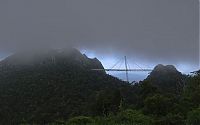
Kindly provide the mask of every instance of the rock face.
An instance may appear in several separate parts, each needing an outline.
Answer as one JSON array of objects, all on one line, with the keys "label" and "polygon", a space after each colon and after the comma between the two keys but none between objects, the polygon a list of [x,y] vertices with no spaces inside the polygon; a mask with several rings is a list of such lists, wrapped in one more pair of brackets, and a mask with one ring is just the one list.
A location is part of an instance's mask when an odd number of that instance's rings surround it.
[{"label": "rock face", "polygon": [[146,80],[150,82],[157,87],[161,89],[161,91],[171,92],[175,93],[179,93],[181,90],[183,86],[183,75],[172,65],[167,65],[165,66],[161,64],[160,64],[156,66],[147,78]]}]

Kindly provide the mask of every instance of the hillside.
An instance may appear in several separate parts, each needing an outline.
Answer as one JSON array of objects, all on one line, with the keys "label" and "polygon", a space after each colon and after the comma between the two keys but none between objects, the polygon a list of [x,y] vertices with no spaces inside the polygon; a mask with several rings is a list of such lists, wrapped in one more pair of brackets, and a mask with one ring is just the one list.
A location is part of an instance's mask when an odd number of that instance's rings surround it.
[{"label": "hillside", "polygon": [[12,119],[14,123],[23,119],[30,121],[45,121],[49,122],[60,118],[66,119],[69,117],[82,114],[82,115],[93,114],[95,113],[91,108],[93,104],[90,102],[94,102],[97,93],[103,90],[107,89],[118,90],[118,86],[125,84],[116,78],[108,75],[104,72],[99,72],[91,71],[91,68],[103,68],[101,63],[97,58],[91,59],[86,56],[87,55],[82,55],[79,51],[75,49],[69,50],[50,50],[43,52],[39,52],[31,53],[27,52],[22,54],[18,53],[7,58],[0,63],[0,109],[1,107],[0,114],[1,117],[0,121],[9,121]]},{"label": "hillside", "polygon": [[161,64],[160,64],[156,66],[150,74],[145,80],[152,83],[153,85],[157,87],[162,91],[171,93],[180,94],[181,90],[182,91],[184,84],[184,77],[181,72],[180,72],[172,65],[167,65],[165,66]]},{"label": "hillside", "polygon": [[82,55],[77,49],[63,49],[61,50],[52,50],[30,51],[16,53],[0,62],[0,124],[6,124],[35,123],[43,125],[48,123],[65,124],[67,121],[67,125],[77,125],[89,123],[94,123],[97,125],[110,124],[108,125],[120,124],[133,125],[131,124],[148,125],[186,125],[200,124],[200,114],[199,105],[200,103],[200,78],[199,74],[192,76],[184,76],[173,66],[169,65],[165,66],[160,64],[156,66],[146,79],[138,83],[132,84],[127,83],[107,74],[103,71],[92,71],[91,68],[103,68],[101,63],[97,58],[91,59],[84,55]]}]

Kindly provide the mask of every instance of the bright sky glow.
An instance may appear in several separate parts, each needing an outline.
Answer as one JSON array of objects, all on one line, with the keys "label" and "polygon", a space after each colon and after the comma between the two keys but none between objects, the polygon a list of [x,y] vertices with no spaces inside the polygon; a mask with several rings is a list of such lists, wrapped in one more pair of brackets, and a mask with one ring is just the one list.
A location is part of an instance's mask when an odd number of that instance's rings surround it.
[{"label": "bright sky glow", "polygon": [[[113,67],[113,65],[121,59],[121,62],[120,62],[113,68],[117,68],[124,69],[125,67],[123,59],[123,57],[119,58],[115,58],[114,56],[110,56],[100,55],[96,53],[94,52],[96,51],[85,50],[81,50],[81,53],[85,54],[90,58],[95,58],[95,57],[99,59],[102,63],[104,67],[104,68],[108,68],[108,69]],[[153,69],[157,64],[154,64],[146,63],[143,61],[136,59],[128,58],[128,60],[129,68],[136,69],[145,68],[149,69]],[[180,63],[180,64],[175,65],[177,69],[181,72],[185,74],[189,74],[190,72],[198,70],[198,66],[193,66],[189,64]],[[148,72],[129,72],[129,75],[130,81],[137,81],[145,79],[148,75]],[[125,74],[125,72],[106,72],[109,74],[119,78],[123,80],[125,80],[126,79]],[[0,60],[1,60],[7,57],[8,55],[9,54],[1,53],[0,54]],[[166,65],[168,64],[163,64]],[[159,62],[158,63],[159,65]]]},{"label": "bright sky glow", "polygon": [[[89,58],[93,58],[97,57],[102,63],[105,69],[106,68],[111,68],[116,62],[120,60],[120,58],[115,58],[116,57],[110,56],[104,56],[96,54],[94,51],[84,50],[80,51],[84,54],[86,54]],[[140,69],[140,68],[144,69],[145,68],[149,69],[153,69],[157,64],[145,63],[144,61],[136,59],[129,59],[128,57],[128,61],[130,68],[136,69]],[[189,64],[179,63],[181,64],[172,64],[173,65],[181,72],[185,74],[189,74],[190,72],[198,70],[198,66],[193,66]],[[129,75],[130,81],[137,81],[145,79],[148,75],[148,72],[129,72]],[[106,72],[109,74],[117,77],[123,80],[125,80],[126,79],[125,74],[124,72]],[[118,68],[122,69],[125,68],[124,63],[123,61],[123,65],[122,63],[120,68],[120,64],[116,65],[115,69],[116,68]],[[158,64],[170,65],[170,64],[164,63],[158,62]],[[124,58],[122,57],[121,57],[122,60]],[[136,61],[133,61],[134,60]]]}]

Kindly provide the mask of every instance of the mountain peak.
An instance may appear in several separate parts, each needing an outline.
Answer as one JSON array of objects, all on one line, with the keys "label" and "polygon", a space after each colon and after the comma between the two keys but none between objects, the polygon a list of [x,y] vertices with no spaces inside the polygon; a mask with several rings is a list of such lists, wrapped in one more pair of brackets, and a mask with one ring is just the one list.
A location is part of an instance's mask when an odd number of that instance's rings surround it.
[{"label": "mountain peak", "polygon": [[171,91],[176,93],[180,91],[183,86],[182,79],[183,75],[174,67],[176,66],[170,65],[164,65],[160,64],[156,66],[155,67],[148,77],[147,78],[146,80],[150,82],[154,85],[161,89],[161,90],[169,92],[170,91]]},{"label": "mountain peak", "polygon": [[85,55],[81,54],[82,53],[78,50],[74,48],[67,48],[63,49],[52,49],[29,51],[30,50],[16,53],[8,57],[0,62],[0,67],[4,67],[21,66],[53,66],[55,65],[66,66],[68,65],[86,69],[93,69],[99,68],[103,69],[104,68],[100,61],[96,58],[93,59],[89,58]]},{"label": "mountain peak", "polygon": [[172,72],[178,72],[178,71],[175,66],[171,65],[166,65],[166,66],[162,64],[157,64],[159,65],[155,66],[156,67],[152,70],[155,71],[169,71],[167,72],[172,71],[170,72],[174,71]]}]

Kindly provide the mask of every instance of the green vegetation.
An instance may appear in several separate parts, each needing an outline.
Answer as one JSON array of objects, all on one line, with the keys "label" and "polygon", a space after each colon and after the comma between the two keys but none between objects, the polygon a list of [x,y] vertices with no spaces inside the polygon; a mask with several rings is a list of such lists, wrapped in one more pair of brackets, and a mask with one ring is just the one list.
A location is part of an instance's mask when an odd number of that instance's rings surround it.
[{"label": "green vegetation", "polygon": [[42,124],[78,125],[200,125],[200,75],[198,72],[191,76],[187,76],[183,75],[172,66],[168,66],[158,65],[145,80],[134,84],[130,84],[108,75],[104,72],[100,72],[90,71],[91,67],[96,68],[102,68],[101,63],[96,59],[90,59],[76,51],[74,51],[70,54],[53,52],[38,56],[34,56],[34,62],[30,64],[13,61],[17,58],[16,55],[8,58],[0,63],[0,124],[21,124],[25,125],[32,124]]},{"label": "green vegetation", "polygon": [[195,109],[189,112],[187,118],[187,124],[190,125],[198,125],[200,122],[200,108],[196,109]]}]

